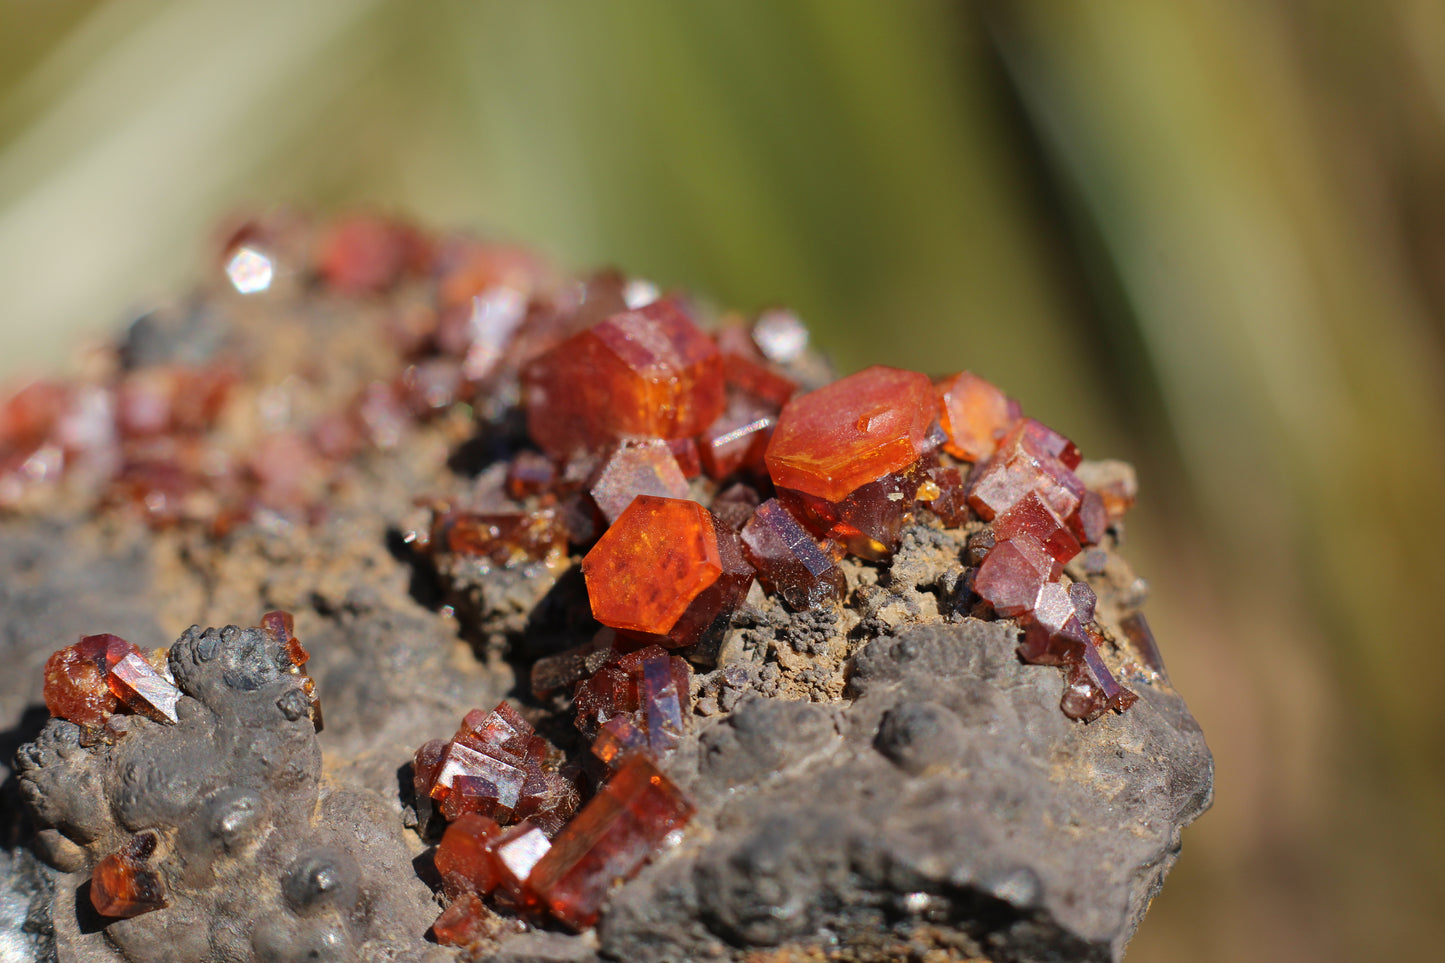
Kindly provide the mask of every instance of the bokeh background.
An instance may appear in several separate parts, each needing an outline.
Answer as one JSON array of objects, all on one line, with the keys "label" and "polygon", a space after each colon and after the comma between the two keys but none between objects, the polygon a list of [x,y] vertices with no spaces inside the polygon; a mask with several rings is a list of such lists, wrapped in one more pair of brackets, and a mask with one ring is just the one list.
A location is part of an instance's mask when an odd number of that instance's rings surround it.
[{"label": "bokeh background", "polygon": [[223,215],[282,202],[321,211],[361,205],[528,241],[577,269],[616,263],[665,285],[691,286],[739,308],[794,305],[844,370],[879,361],[941,373],[967,366],[999,383],[1092,455],[1126,457],[1138,464],[1144,493],[1129,525],[1130,555],[1155,588],[1147,608],[1176,681],[1204,726],[1218,762],[1216,807],[1185,834],[1184,855],[1129,951],[1132,961],[1437,959],[1445,928],[1445,712],[1439,663],[1445,617],[1445,5],[1436,0],[1113,0],[980,3],[745,0],[522,2],[0,0],[0,376],[55,366],[83,334],[105,331],[214,266],[208,246]]}]

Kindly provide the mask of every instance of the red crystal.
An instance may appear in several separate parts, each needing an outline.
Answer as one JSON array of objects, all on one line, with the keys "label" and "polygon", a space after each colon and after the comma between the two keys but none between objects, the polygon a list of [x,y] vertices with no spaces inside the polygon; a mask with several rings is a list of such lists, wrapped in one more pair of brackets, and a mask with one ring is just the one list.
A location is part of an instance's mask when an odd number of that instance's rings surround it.
[{"label": "red crystal", "polygon": [[1066,564],[1081,551],[1081,546],[1064,522],[1042,499],[1036,491],[1030,491],[994,519],[993,528],[997,539],[1008,540],[1023,534],[1031,535],[1040,542],[1059,563]]},{"label": "red crystal", "polygon": [[465,893],[487,895],[495,889],[500,879],[489,845],[502,833],[501,827],[489,817],[476,814],[463,814],[448,825],[436,850],[434,864],[447,895],[455,900]]},{"label": "red crystal", "polygon": [[692,438],[674,438],[666,441],[684,477],[690,480],[697,477],[703,472],[699,448],[696,440]]},{"label": "red crystal", "polygon": [[110,691],[131,709],[158,722],[174,724],[179,722],[176,709],[181,693],[174,685],[161,675],[138,653],[132,652],[125,656],[111,668],[108,680]]},{"label": "red crystal", "polygon": [[969,519],[966,486],[959,470],[950,466],[935,466],[928,469],[925,480],[920,487],[917,498],[926,503],[928,508],[948,528],[962,527]]},{"label": "red crystal", "polygon": [[100,915],[113,918],[129,918],[167,906],[165,885],[159,873],[149,864],[159,842],[155,831],[144,831],[133,836],[122,849],[102,859],[92,871],[90,891],[91,904]]},{"label": "red crystal", "polygon": [[1096,491],[1085,491],[1078,509],[1067,521],[1071,531],[1083,545],[1094,545],[1102,541],[1109,524],[1109,515],[1102,498]]},{"label": "red crystal", "polygon": [[1063,568],[1033,536],[1022,534],[1013,539],[998,542],[981,564],[974,582],[974,590],[992,605],[1000,616],[1013,617],[1032,611],[1041,588],[1059,577]]},{"label": "red crystal", "polygon": [[470,893],[461,893],[444,909],[432,926],[432,934],[438,944],[445,946],[470,946],[491,935],[490,916],[478,897]]},{"label": "red crystal", "polygon": [[986,520],[991,520],[1014,505],[1028,493],[1035,492],[1061,518],[1067,519],[1078,509],[1085,493],[1082,483],[1060,460],[1051,455],[1032,450],[1022,442],[1015,444],[1010,439],[1022,438],[1017,427],[971,481],[969,504]]},{"label": "red crystal", "polygon": [[675,301],[664,299],[633,311],[615,314],[556,346],[529,365],[525,375],[527,421],[532,438],[548,453],[562,458],[579,449],[596,449],[611,441],[633,438],[673,439],[695,436],[718,417],[724,407],[722,363],[713,341],[695,327]]},{"label": "red crystal", "polygon": [[439,739],[433,739],[421,746],[415,754],[413,766],[413,785],[415,798],[419,807],[429,801],[443,762],[448,743]]},{"label": "red crystal", "polygon": [[941,412],[940,424],[947,437],[944,448],[955,457],[972,462],[982,461],[992,456],[999,442],[1021,417],[1018,404],[989,382],[965,370],[939,383],[937,389]]},{"label": "red crystal", "polygon": [[769,404],[775,409],[782,407],[797,390],[797,383],[776,369],[765,360],[751,334],[739,325],[731,325],[718,329],[716,339],[722,355],[724,376],[728,385]]},{"label": "red crystal", "polygon": [[936,407],[932,386],[925,375],[876,365],[791,400],[783,410],[766,453],[766,463],[774,484],[834,503],[842,502],[859,487],[914,466],[923,452]]},{"label": "red crystal", "polygon": [[686,500],[689,490],[688,484],[668,444],[659,440],[619,445],[603,465],[589,491],[608,524],[614,523],[637,495],[650,495]]},{"label": "red crystal", "polygon": [[430,540],[431,550],[476,560],[488,566],[505,567],[559,557],[566,552],[567,534],[556,511],[551,508],[526,512],[477,513],[457,510],[442,512],[434,519]]},{"label": "red crystal", "polygon": [[854,555],[873,560],[886,559],[896,549],[903,525],[911,513],[923,477],[914,465],[908,472],[888,474],[879,479],[860,486],[839,503],[834,503],[806,493],[782,488],[777,489],[778,500],[814,531],[843,546]]},{"label": "red crystal", "polygon": [[379,217],[362,215],[338,221],[321,241],[317,258],[317,269],[326,282],[339,291],[349,294],[364,294],[384,291],[394,285],[408,268],[415,270],[424,267],[427,246],[419,234],[406,225]]},{"label": "red crystal", "polygon": [[1156,641],[1148,622],[1142,612],[1134,612],[1122,619],[1119,624],[1122,631],[1141,661],[1149,668],[1168,682],[1168,676]]},{"label": "red crystal", "polygon": [[109,670],[127,656],[140,651],[130,643],[114,635],[103,634],[84,637],[76,644],[57,651],[47,660],[43,693],[47,708],[53,716],[83,725],[100,726],[118,709],[120,704],[109,683]]},{"label": "red crystal", "polygon": [[841,602],[846,592],[846,580],[832,557],[821,549],[810,533],[774,498],[761,504],[741,530],[741,537],[745,555],[758,572],[759,579],[765,588],[780,595],[797,611],[806,611],[822,604]]},{"label": "red crystal", "polygon": [[727,410],[701,433],[698,440],[702,467],[712,479],[721,479],[745,468],[762,468],[763,458],[776,423],[776,410],[744,396],[735,396],[730,400]]},{"label": "red crystal", "polygon": [[1072,441],[1035,419],[1027,418],[1018,422],[1000,443],[1000,448],[1006,450],[1023,450],[1037,457],[1054,457],[1069,470],[1077,468],[1082,459],[1079,451]]},{"label": "red crystal", "polygon": [[554,844],[541,829],[524,820],[507,830],[490,844],[498,877],[498,892],[509,902],[520,907],[532,904],[533,896],[526,885],[539,862],[543,860]]},{"label": "red crystal", "polygon": [[648,738],[646,733],[634,723],[630,715],[620,714],[610,718],[599,728],[590,748],[593,755],[612,771],[628,751],[648,748]]},{"label": "red crystal", "polygon": [[743,560],[736,533],[716,523],[706,509],[692,501],[643,495],[637,497],[584,558],[582,567],[594,616],[603,624],[674,648],[697,641],[718,623],[725,623],[746,593],[753,573]]},{"label": "red crystal", "polygon": [[641,754],[629,754],[618,770],[556,838],[550,850],[535,864],[527,886],[558,920],[578,930],[594,924],[613,882],[631,878],[652,855],[669,833],[685,824],[693,814],[693,807],[668,778]]},{"label": "red crystal", "polygon": [[1118,683],[1100,657],[1093,639],[1083,647],[1080,661],[1072,665],[1068,672],[1064,694],[1061,699],[1061,709],[1071,718],[1087,722],[1097,718],[1109,709],[1122,713],[1137,701],[1137,695]]}]

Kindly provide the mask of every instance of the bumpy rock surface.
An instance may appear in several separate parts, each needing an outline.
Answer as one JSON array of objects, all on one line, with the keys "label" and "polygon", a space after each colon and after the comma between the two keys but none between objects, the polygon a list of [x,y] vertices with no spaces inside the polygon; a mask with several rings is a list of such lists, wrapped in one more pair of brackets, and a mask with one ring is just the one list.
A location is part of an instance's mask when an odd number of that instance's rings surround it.
[{"label": "bumpy rock surface", "polygon": [[[321,782],[321,752],[307,709],[308,699],[282,648],[258,630],[229,626],[220,630],[192,628],[170,650],[170,668],[182,693],[178,724],[170,727],[139,716],[117,717],[126,724],[123,735],[102,740],[67,720],[53,719],[18,755],[19,789],[35,818],[38,839],[52,865],[66,873],[56,880],[52,916],[57,940],[71,953],[89,945],[97,955],[111,946],[132,961],[203,960],[377,959],[415,948],[415,935],[429,923],[429,893],[419,879],[395,878],[396,869],[409,861],[398,823],[381,798],[368,791]],[[123,920],[102,920],[90,904],[88,878],[95,864],[144,829],[161,835],[157,854],[149,861],[164,883],[167,907]]]},{"label": "bumpy rock surface", "polygon": [[[1143,586],[1117,552],[1119,528],[1065,570],[1097,593],[1102,658],[1139,703],[1084,725],[1059,712],[1064,673],[1018,660],[1019,628],[993,617],[971,590],[977,520],[951,528],[920,510],[890,561],[841,560],[846,600],[798,612],[755,585],[722,638],[685,650],[695,669],[689,730],[665,768],[699,810],[678,841],[609,897],[596,930],[570,935],[544,922],[510,923],[470,952],[440,947],[426,938],[442,902],[411,792],[410,758],[420,744],[451,732],[464,712],[509,698],[555,747],[575,760],[585,750],[562,692],[534,699],[527,675],[532,660],[584,643],[595,633],[576,550],[510,565],[418,551],[415,534],[428,525],[417,497],[486,502],[520,439],[515,385],[502,380],[488,397],[448,408],[352,459],[326,489],[326,511],[304,522],[264,515],[222,533],[183,526],[158,530],[65,496],[0,517],[0,881],[0,958],[11,960],[491,959],[499,961],[1116,960],[1178,853],[1181,830],[1210,804],[1210,752],[1179,695],[1118,627],[1143,601]],[[249,300],[224,287],[136,324],[118,355],[127,367],[244,357],[261,373],[242,386],[265,411],[280,391],[289,410],[308,410],[383,375],[394,360],[374,337],[415,301],[404,286],[384,300],[350,300],[294,287]],[[47,715],[39,699],[46,656],[84,634],[109,631],[150,648],[182,633],[170,663],[184,695],[175,727],[125,716],[125,735],[106,739]],[[85,892],[91,868],[140,830],[155,830],[169,907],[116,922],[95,917]],[[327,720],[319,735],[302,709],[300,680],[257,630],[184,630],[191,623],[245,623],[276,607],[294,612]],[[804,385],[822,381],[822,363],[808,353],[791,370]],[[598,288],[601,313],[621,304],[620,280]]]}]

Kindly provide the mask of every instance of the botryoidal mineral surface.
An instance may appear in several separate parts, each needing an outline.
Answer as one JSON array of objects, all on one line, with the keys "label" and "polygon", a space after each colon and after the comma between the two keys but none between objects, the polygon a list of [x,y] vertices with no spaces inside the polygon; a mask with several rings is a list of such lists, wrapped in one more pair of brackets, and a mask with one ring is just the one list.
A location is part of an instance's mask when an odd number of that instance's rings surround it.
[{"label": "botryoidal mineral surface", "polygon": [[570,279],[523,250],[363,215],[321,225],[273,214],[236,226],[199,290],[134,320],[118,343],[87,350],[71,374],[0,390],[0,726],[0,958],[19,960],[1117,960],[1178,854],[1182,829],[1210,805],[1213,763],[1141,613],[1146,589],[1118,552],[1137,485],[1127,464],[1093,460],[970,371],[939,379],[879,366],[834,381],[796,316],[778,308],[747,318],[612,272]]}]

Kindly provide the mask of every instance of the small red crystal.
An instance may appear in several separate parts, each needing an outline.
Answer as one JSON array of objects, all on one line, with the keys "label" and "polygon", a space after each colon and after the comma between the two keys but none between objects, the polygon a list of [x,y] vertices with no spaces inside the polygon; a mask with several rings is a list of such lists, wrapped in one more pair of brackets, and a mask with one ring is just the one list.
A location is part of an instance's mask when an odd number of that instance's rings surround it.
[{"label": "small red crystal", "polygon": [[995,518],[993,527],[996,537],[1001,540],[1007,540],[1022,534],[1029,534],[1038,540],[1059,563],[1066,564],[1081,551],[1081,546],[1064,522],[1042,499],[1037,492],[1030,491]]},{"label": "small red crystal", "polygon": [[445,751],[431,793],[432,798],[442,804],[444,814],[451,818],[467,812],[479,813],[504,821],[510,819],[526,779],[526,774],[523,769],[454,740]]},{"label": "small red crystal", "polygon": [[77,643],[55,652],[46,663],[43,697],[50,714],[82,725],[100,726],[118,709],[120,704],[109,683],[110,669],[130,654],[140,652],[134,645],[114,635],[104,634],[84,637]]},{"label": "small red crystal", "polygon": [[591,800],[554,840],[551,848],[534,867],[527,886],[558,920],[578,930],[596,922],[603,901],[615,881],[631,878],[654,853],[669,833],[685,824],[693,814],[693,807],[672,782],[641,754],[631,754]]},{"label": "small red crystal", "polygon": [[100,915],[113,918],[129,918],[167,906],[166,889],[160,873],[149,863],[157,848],[158,836],[154,831],[145,831],[134,835],[122,849],[102,859],[92,871],[90,893],[91,904]]},{"label": "small red crystal", "polygon": [[1061,699],[1061,708],[1069,718],[1087,722],[1094,720],[1108,710],[1123,712],[1137,701],[1137,695],[1118,683],[1100,657],[1095,643],[1092,639],[1083,649],[1080,661],[1072,665],[1068,672],[1064,693]]},{"label": "small red crystal", "polygon": [[434,864],[448,896],[454,899],[468,892],[483,896],[491,893],[500,880],[489,845],[502,833],[501,827],[491,818],[477,814],[463,814],[448,825],[436,850]]},{"label": "small red crystal", "polygon": [[689,490],[687,481],[667,443],[659,439],[642,442],[624,444],[615,449],[601,468],[590,488],[590,493],[608,524],[614,523],[637,495],[650,495],[681,499],[687,498]]},{"label": "small red crystal", "polygon": [[336,222],[321,241],[317,258],[317,270],[330,286],[346,294],[361,294],[385,291],[397,282],[405,270],[421,268],[427,251],[421,235],[407,225],[375,216],[359,215]]},{"label": "small red crystal", "polygon": [[957,458],[972,462],[982,461],[992,456],[999,442],[1021,417],[1018,404],[989,382],[965,370],[939,383],[937,389],[941,412],[940,423],[947,437],[944,448]]},{"label": "small red crystal", "polygon": [[974,582],[974,590],[992,605],[999,615],[1009,617],[1021,615],[1032,611],[1041,588],[1059,577],[1063,568],[1036,538],[1022,533],[1014,539],[998,542],[990,552],[979,569]]},{"label": "small red crystal", "polygon": [[927,476],[918,493],[918,499],[926,504],[928,509],[948,528],[962,527],[969,519],[966,485],[958,469],[950,466],[935,466],[928,469]]},{"label": "small red crystal", "polygon": [[932,385],[925,375],[876,365],[791,400],[783,410],[766,453],[766,463],[774,483],[837,504],[859,488],[892,473],[899,473],[917,463],[925,448],[929,427],[934,418],[935,402]]},{"label": "small red crystal", "polygon": [[489,912],[476,895],[464,892],[455,897],[439,916],[432,926],[432,934],[438,944],[445,946],[470,946],[486,938],[491,932]]},{"label": "small red crystal", "polygon": [[1168,676],[1157,643],[1147,620],[1142,612],[1134,612],[1120,620],[1120,628],[1142,662],[1149,668],[1168,682]]},{"label": "small red crystal", "polygon": [[1067,521],[1071,531],[1083,545],[1095,545],[1102,541],[1109,524],[1109,513],[1101,496],[1095,491],[1085,491],[1078,509]]},{"label": "small red crystal", "polygon": [[548,453],[562,458],[579,449],[595,449],[609,442],[630,438],[670,439],[696,436],[724,410],[722,363],[713,341],[696,328],[676,302],[665,298],[635,310],[616,314],[559,344],[529,365],[525,375],[527,421],[532,438]]},{"label": "small red crystal", "polygon": [[777,419],[777,410],[744,396],[736,395],[729,402],[727,410],[701,433],[698,440],[701,465],[710,477],[719,480],[744,468],[760,468]]},{"label": "small red crystal", "polygon": [[566,551],[567,533],[554,509],[539,509],[531,512],[476,513],[457,510],[438,513],[433,523],[430,542],[433,551],[475,560],[487,566],[505,567],[557,557]]},{"label": "small red crystal", "polygon": [[728,618],[746,593],[753,573],[743,560],[735,532],[716,524],[708,511],[693,501],[642,495],[637,497],[584,558],[582,567],[594,616],[604,625],[673,647],[695,642],[717,622]]},{"label": "small red crystal", "polygon": [[886,559],[897,547],[903,525],[911,513],[923,479],[917,463],[908,471],[888,474],[877,480],[861,485],[837,504],[803,492],[782,488],[777,489],[777,498],[796,517],[817,533],[843,546],[854,555],[873,560]]},{"label": "small red crystal", "polygon": [[132,652],[124,657],[110,669],[108,683],[112,693],[132,710],[158,722],[173,724],[179,722],[176,707],[181,695],[179,689],[159,673],[138,653]]},{"label": "small red crystal", "polygon": [[1011,507],[1030,492],[1035,492],[1061,518],[1067,519],[1077,511],[1085,493],[1082,483],[1058,458],[1044,452],[1032,450],[1025,444],[1014,444],[1009,441],[1019,433],[1017,427],[1004,442],[996,453],[971,480],[969,503],[985,520],[991,520]]},{"label": "small red crystal", "polygon": [[846,591],[846,580],[831,555],[823,551],[810,533],[775,499],[770,499],[758,507],[741,532],[745,555],[755,568],[764,587],[782,596],[795,610],[806,611],[822,604],[841,602]]},{"label": "small red crystal", "polygon": [[529,906],[535,899],[526,884],[540,861],[544,859],[554,844],[543,831],[525,820],[509,829],[489,844],[498,876],[497,892],[518,907]]}]

